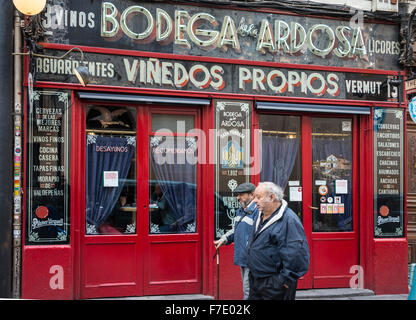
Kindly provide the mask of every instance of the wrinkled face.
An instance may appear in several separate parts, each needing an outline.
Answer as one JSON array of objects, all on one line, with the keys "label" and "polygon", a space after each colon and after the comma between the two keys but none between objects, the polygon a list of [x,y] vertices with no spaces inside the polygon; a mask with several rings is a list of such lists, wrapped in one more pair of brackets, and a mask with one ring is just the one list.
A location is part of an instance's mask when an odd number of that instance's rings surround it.
[{"label": "wrinkled face", "polygon": [[241,206],[244,208],[251,202],[252,198],[252,194],[248,193],[241,193],[237,195],[237,198]]},{"label": "wrinkled face", "polygon": [[255,189],[254,194],[254,202],[256,203],[258,210],[262,212],[268,214],[266,213],[274,212],[275,203],[274,200],[274,195],[268,195],[267,191],[264,187],[260,186]]}]

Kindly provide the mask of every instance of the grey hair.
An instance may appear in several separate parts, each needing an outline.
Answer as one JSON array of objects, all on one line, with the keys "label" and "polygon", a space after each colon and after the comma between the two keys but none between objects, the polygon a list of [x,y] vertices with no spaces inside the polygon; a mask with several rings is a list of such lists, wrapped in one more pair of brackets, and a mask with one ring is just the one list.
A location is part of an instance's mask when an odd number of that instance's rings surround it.
[{"label": "grey hair", "polygon": [[275,197],[275,201],[282,201],[284,196],[284,193],[281,187],[272,182],[261,182],[257,185],[260,187],[262,187],[268,192],[268,196],[269,195],[273,194]]}]

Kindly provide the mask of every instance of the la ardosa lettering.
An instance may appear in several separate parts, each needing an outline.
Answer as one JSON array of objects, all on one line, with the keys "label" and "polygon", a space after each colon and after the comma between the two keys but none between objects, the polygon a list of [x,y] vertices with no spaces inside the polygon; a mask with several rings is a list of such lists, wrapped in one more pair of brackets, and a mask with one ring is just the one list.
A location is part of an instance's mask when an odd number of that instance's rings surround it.
[{"label": "la ardosa lettering", "polygon": [[[137,5],[130,6],[121,11],[112,2],[103,2],[101,8],[101,37],[113,41],[117,40],[123,34],[139,43],[150,43],[155,41],[163,45],[172,44],[190,49],[192,43],[203,49],[221,48],[227,51],[230,47],[237,52],[241,52],[240,37],[248,36],[255,37],[257,51],[264,53],[304,54],[308,51],[317,56],[325,57],[332,53],[341,58],[364,58],[368,52],[360,25],[354,28],[344,25],[333,27],[321,23],[312,25],[307,28],[297,22],[288,23],[283,20],[277,19],[273,21],[262,19],[259,28],[248,32],[229,15],[225,15],[221,21],[211,14],[202,12],[191,15],[185,10],[175,10],[173,17],[163,9],[157,7],[154,15],[147,8]],[[137,31],[128,23],[135,17],[146,22],[137,25]],[[322,37],[326,39],[324,47],[319,47]],[[199,28],[207,25],[213,28]]]}]

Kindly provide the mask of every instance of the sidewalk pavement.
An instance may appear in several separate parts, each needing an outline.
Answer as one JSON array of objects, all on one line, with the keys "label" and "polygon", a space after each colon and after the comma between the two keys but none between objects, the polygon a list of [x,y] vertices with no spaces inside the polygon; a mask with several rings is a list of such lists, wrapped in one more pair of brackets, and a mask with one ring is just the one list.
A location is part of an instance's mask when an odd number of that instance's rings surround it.
[{"label": "sidewalk pavement", "polygon": [[318,289],[298,290],[296,294],[296,300],[408,300],[408,294],[402,294],[380,295],[375,295],[373,291],[368,289],[337,288],[338,289]]},{"label": "sidewalk pavement", "polygon": [[[373,290],[363,289],[339,288],[337,289],[318,289],[298,290],[296,294],[296,300],[369,300],[408,300],[408,294],[379,295],[375,295]],[[93,299],[96,300],[214,300],[214,297],[200,294],[191,294],[189,295],[173,295],[155,296],[133,297],[111,298],[107,298]]]},{"label": "sidewalk pavement", "polygon": [[[338,289],[319,289],[297,290],[296,295],[296,300],[372,300],[408,300],[408,294],[375,295],[373,291],[368,289],[337,288]],[[189,294],[187,295],[172,295],[131,297],[115,297],[88,299],[85,300],[179,300],[196,300],[194,301],[203,300],[215,300],[214,297],[200,294]],[[20,300],[18,299],[4,299],[0,298],[0,300]],[[221,301],[227,301],[226,299]]]}]

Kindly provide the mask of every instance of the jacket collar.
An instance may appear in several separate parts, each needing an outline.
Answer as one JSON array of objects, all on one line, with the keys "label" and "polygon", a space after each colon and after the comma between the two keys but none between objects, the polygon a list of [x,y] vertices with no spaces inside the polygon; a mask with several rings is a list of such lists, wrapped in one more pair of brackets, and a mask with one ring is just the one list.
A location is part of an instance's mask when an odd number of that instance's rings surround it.
[{"label": "jacket collar", "polygon": [[[275,222],[279,220],[282,216],[287,207],[288,203],[283,199],[282,199],[280,208],[278,212],[266,223],[258,233],[259,234]],[[257,218],[255,230],[256,233],[258,228],[260,222],[260,218],[261,220],[262,218],[260,213]]]},{"label": "jacket collar", "polygon": [[244,210],[247,210],[248,209],[252,211],[256,208],[256,205],[253,199],[246,207]]}]

